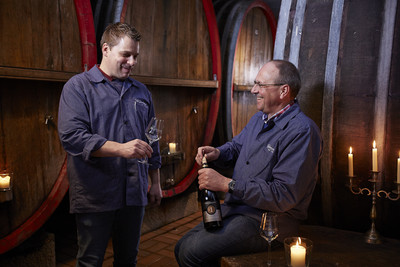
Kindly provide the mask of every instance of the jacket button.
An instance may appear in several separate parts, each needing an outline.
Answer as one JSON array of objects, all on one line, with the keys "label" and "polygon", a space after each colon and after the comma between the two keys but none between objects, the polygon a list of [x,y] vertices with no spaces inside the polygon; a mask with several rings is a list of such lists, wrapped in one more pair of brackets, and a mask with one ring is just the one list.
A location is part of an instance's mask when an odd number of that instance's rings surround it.
[{"label": "jacket button", "polygon": [[249,165],[249,161],[246,161],[246,164]]}]

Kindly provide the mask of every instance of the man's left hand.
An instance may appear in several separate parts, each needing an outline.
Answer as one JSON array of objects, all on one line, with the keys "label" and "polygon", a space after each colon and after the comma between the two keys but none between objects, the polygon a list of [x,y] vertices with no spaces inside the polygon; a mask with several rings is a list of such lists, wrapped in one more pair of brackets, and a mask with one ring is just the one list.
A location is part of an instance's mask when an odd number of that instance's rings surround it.
[{"label": "man's left hand", "polygon": [[229,183],[232,179],[226,177],[220,174],[216,171],[210,168],[203,168],[198,171],[199,176],[198,178],[199,186],[199,190],[206,189],[214,191],[228,192],[228,185]]},{"label": "man's left hand", "polygon": [[160,205],[162,197],[162,192],[160,184],[152,184],[148,193],[149,206],[156,206]]}]

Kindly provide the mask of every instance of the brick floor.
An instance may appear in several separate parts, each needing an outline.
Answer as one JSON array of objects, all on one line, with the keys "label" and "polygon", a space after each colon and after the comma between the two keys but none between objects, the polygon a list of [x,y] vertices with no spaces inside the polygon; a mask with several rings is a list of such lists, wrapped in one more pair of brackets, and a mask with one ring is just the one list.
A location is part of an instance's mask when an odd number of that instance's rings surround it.
[{"label": "brick floor", "polygon": [[138,258],[138,267],[153,266],[165,266],[167,267],[178,266],[175,260],[174,251],[173,251],[176,243],[184,234],[192,228],[187,226],[189,224],[197,224],[202,221],[201,212],[197,212],[189,216],[164,226],[152,232],[142,235]]},{"label": "brick floor", "polygon": [[[166,225],[160,228],[142,235],[141,238],[139,250],[137,267],[177,267],[178,265],[175,260],[174,253],[174,248],[177,241],[188,231],[198,224],[202,219],[200,211],[191,215]],[[76,262],[75,258],[77,249],[76,242],[76,238],[68,237],[62,237],[57,243],[57,236],[56,239],[56,255],[57,267],[74,267]],[[113,267],[113,254],[111,240],[106,251],[104,260],[103,267]]]}]

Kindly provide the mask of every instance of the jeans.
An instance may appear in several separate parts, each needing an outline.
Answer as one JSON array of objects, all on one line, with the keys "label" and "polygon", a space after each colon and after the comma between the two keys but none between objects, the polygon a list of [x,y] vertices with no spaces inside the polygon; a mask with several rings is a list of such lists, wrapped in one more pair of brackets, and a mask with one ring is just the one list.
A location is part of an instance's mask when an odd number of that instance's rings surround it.
[{"label": "jeans", "polygon": [[[179,240],[175,247],[175,256],[179,266],[184,267],[188,266],[192,267],[199,266],[219,266],[219,259],[224,256],[228,256],[240,254],[253,253],[267,251],[268,243],[260,236],[259,229],[259,222],[253,218],[240,215],[234,215],[223,219],[223,227],[212,232],[206,231],[202,222],[190,231]],[[282,244],[275,240],[272,243],[272,247],[278,247]]]},{"label": "jeans", "polygon": [[76,214],[77,231],[78,241],[77,267],[92,267],[97,266],[101,267],[103,262],[104,256],[110,237],[112,238],[114,253],[114,266],[136,266],[137,257],[139,246],[140,234],[144,213],[144,207],[130,206],[118,210],[106,212],[86,213]]}]

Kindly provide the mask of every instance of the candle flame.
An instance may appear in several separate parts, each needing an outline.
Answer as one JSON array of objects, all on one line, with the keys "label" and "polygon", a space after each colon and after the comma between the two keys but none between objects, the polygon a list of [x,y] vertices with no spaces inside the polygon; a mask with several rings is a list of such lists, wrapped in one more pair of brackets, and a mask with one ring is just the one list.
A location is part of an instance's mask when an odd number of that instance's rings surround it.
[{"label": "candle flame", "polygon": [[376,146],[376,143],[374,139],[373,143],[373,147],[375,150]]},{"label": "candle flame", "polygon": [[301,244],[301,240],[299,236],[298,239],[296,242],[296,246],[299,246]]},{"label": "candle flame", "polygon": [[351,155],[352,153],[352,147],[350,145],[350,149],[349,150]]}]

